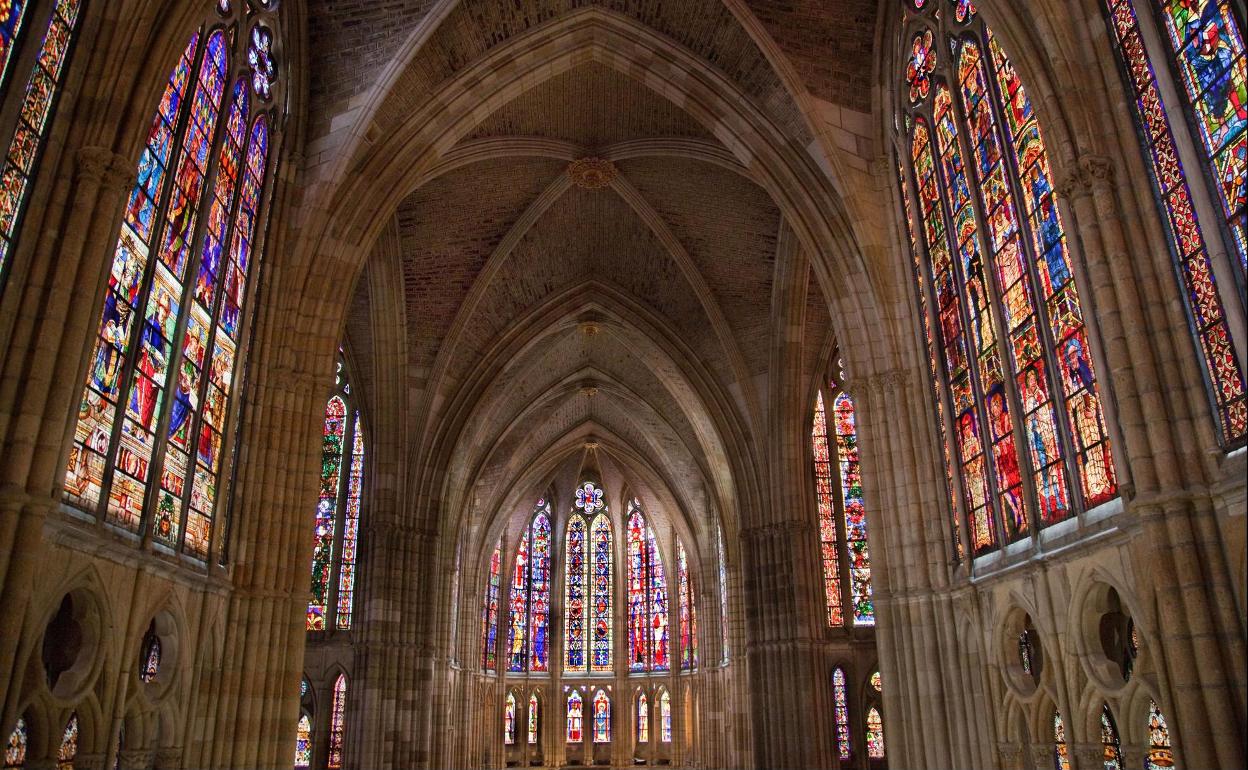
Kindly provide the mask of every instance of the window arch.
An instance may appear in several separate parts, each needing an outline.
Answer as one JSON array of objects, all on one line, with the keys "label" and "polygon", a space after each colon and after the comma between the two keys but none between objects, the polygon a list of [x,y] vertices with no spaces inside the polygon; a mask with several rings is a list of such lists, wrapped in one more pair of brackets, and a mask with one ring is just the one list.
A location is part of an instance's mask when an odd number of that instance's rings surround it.
[{"label": "window arch", "polygon": [[848,760],[852,753],[846,677],[844,670],[838,666],[833,672],[834,718],[836,733],[836,740],[839,758],[843,761]]},{"label": "window arch", "polygon": [[569,673],[603,673],[612,671],[612,594],[613,582],[611,525],[602,490],[591,481],[584,481],[577,489],[574,509],[569,519],[565,533],[565,670]]},{"label": "window arch", "polygon": [[647,697],[645,692],[642,689],[638,694],[636,705],[637,721],[637,739],[638,743],[647,743],[649,740],[649,707]]},{"label": "window arch", "polygon": [[548,672],[548,651],[551,541],[550,504],[546,499],[539,499],[534,513],[517,546],[509,602],[511,620],[508,635],[508,672]]},{"label": "window arch", "polygon": [[[83,4],[80,0],[58,0],[40,6],[49,10],[48,22],[24,90],[25,94],[3,162],[3,170],[0,174],[0,290],[2,290],[9,270],[12,252],[25,202],[66,70]],[[4,3],[8,7],[0,13],[0,93],[17,93],[9,88],[10,62],[28,37],[23,26],[32,3],[28,0]]]},{"label": "window arch", "polygon": [[[919,11],[907,3],[906,33],[911,53],[900,98],[903,120],[898,120],[907,213],[917,213],[916,262],[921,315],[933,361],[941,422],[946,411],[954,416],[944,435],[948,476],[956,481],[974,555],[984,553],[1117,496],[1118,486],[1097,378],[1061,216],[1056,206],[1045,145],[1025,88],[1003,50],[970,4],[942,18],[930,2]],[[950,46],[938,44],[948,34]]]},{"label": "window arch", "polygon": [[583,739],[583,699],[578,690],[574,689],[570,693],[567,700],[566,735],[566,743],[581,743]]},{"label": "window arch", "polygon": [[610,698],[603,689],[598,689],[593,700],[593,743],[608,743],[611,739],[611,707]]},{"label": "window arch", "polygon": [[629,504],[627,549],[628,555],[628,604],[630,672],[665,671],[669,669],[668,610],[668,594],[661,556],[653,531],[648,523],[638,500],[632,499]]},{"label": "window arch", "polygon": [[539,731],[539,700],[536,692],[531,693],[528,701],[527,720],[527,741],[529,745],[535,745],[538,743]]},{"label": "window arch", "polygon": [[352,389],[344,361],[340,358],[337,365],[334,391],[326,403],[323,437],[321,483],[315,521],[311,582],[312,598],[308,606],[306,627],[308,631],[348,630],[352,627],[359,526],[363,488],[365,452],[365,437],[359,412],[354,406]]},{"label": "window arch", "polygon": [[1203,0],[1196,2],[1161,2],[1160,14],[1166,31],[1160,38],[1169,43],[1169,54],[1180,62],[1179,91],[1189,113],[1195,108],[1197,128],[1205,153],[1201,159],[1212,180],[1213,197],[1220,203],[1228,250],[1239,256],[1229,276],[1235,279],[1219,287],[1207,240],[1221,246],[1220,227],[1202,228],[1167,109],[1133,0],[1105,0],[1103,5],[1122,71],[1132,97],[1132,109],[1156,197],[1164,214],[1163,222],[1183,292],[1188,319],[1196,338],[1223,446],[1233,447],[1248,440],[1248,416],[1242,363],[1235,353],[1223,298],[1235,305],[1234,283],[1243,285],[1248,246],[1244,208],[1248,203],[1244,180],[1248,170],[1245,104],[1245,57],[1241,29],[1227,1]]},{"label": "window arch", "polygon": [[683,544],[678,539],[677,546],[679,609],[681,659],[681,669],[687,671],[696,669],[698,665],[696,592],[693,575],[689,571],[687,554]]},{"label": "window arch", "polygon": [[330,718],[327,767],[331,770],[342,767],[344,759],[345,725],[345,714],[347,691],[347,679],[345,673],[338,675],[334,682]]},{"label": "window arch", "polygon": [[868,757],[872,759],[885,759],[885,753],[884,734],[881,714],[877,707],[872,706],[868,710],[866,716],[866,741]]},{"label": "window arch", "polygon": [[[863,501],[854,404],[834,378],[830,378],[816,393],[811,437],[825,590],[825,600],[828,624],[834,627],[844,625],[845,616],[842,604],[843,582],[847,584],[852,603],[851,616],[853,626],[874,626],[870,563],[865,506]],[[848,578],[842,578],[841,566],[842,558],[839,532],[843,528]]]},{"label": "window arch", "polygon": [[492,552],[483,603],[482,618],[482,665],[485,671],[497,671],[497,639],[499,608],[499,597],[501,582],[501,555],[502,541],[501,536]]},{"label": "window arch", "polygon": [[28,729],[24,717],[18,717],[14,729],[11,733],[5,746],[4,761],[4,768],[25,768],[28,740]]},{"label": "window arch", "polygon": [[1104,752],[1104,770],[1124,770],[1119,735],[1114,719],[1107,704],[1103,704],[1100,715],[1101,735],[1101,741]]},{"label": "window arch", "polygon": [[504,741],[505,745],[513,745],[516,741],[516,722],[517,718],[516,709],[516,700],[514,692],[508,692],[505,701],[503,719],[503,723]]},{"label": "window arch", "polygon": [[1150,700],[1148,723],[1149,748],[1146,757],[1146,770],[1161,770],[1175,767],[1174,755],[1166,721],[1156,702]]},{"label": "window arch", "polygon": [[[255,250],[263,190],[270,167],[271,124],[277,117],[272,54],[258,50],[250,32],[259,29],[271,42],[276,19],[267,7],[213,4],[209,19],[190,39],[168,80],[150,129],[118,236],[67,467],[65,490],[67,501],[125,531],[150,534],[156,543],[206,561],[213,543],[214,524],[220,517],[221,485],[231,453],[225,449],[228,426],[237,419],[232,399],[241,377],[236,366],[246,343],[243,322],[247,295],[259,255]],[[258,67],[247,64],[250,53]]]},{"label": "window arch", "polygon": [[670,693],[665,689],[661,689],[658,701],[658,708],[660,741],[663,743],[672,743],[672,714]]},{"label": "window arch", "polygon": [[73,770],[73,765],[78,753],[79,729],[79,721],[78,714],[74,710],[68,719],[62,735],[62,739],[57,751],[57,770]]},{"label": "window arch", "polygon": [[311,766],[312,758],[312,734],[311,718],[307,712],[301,712],[296,729],[296,743],[294,761],[294,768],[307,768]]},{"label": "window arch", "polygon": [[1070,770],[1069,751],[1063,719],[1059,711],[1055,710],[1053,714],[1054,756],[1055,770]]}]

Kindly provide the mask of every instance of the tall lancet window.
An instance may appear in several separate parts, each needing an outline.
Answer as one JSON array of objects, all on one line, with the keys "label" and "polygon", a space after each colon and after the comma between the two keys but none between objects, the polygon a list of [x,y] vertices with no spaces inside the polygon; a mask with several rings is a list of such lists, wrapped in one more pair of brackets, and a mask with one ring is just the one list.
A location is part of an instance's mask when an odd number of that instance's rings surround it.
[{"label": "tall lancet window", "polygon": [[569,673],[612,672],[612,538],[611,527],[602,489],[591,481],[584,481],[576,492],[574,508],[569,518],[565,536],[565,671]]},{"label": "tall lancet window", "polygon": [[130,533],[149,533],[156,544],[206,561],[212,548],[230,460],[239,362],[246,343],[247,304],[255,277],[265,184],[270,174],[271,132],[278,119],[280,81],[274,55],[276,19],[268,5],[234,2],[204,3],[208,19],[191,37],[169,77],[148,132],[111,260],[111,265],[65,478],[65,500]]},{"label": "tall lancet window", "polygon": [[[1110,30],[1132,100],[1132,107],[1156,197],[1163,212],[1168,245],[1184,290],[1183,295],[1224,445],[1231,448],[1248,441],[1248,417],[1242,361],[1236,356],[1225,305],[1243,309],[1235,288],[1243,286],[1248,242],[1245,235],[1248,200],[1248,78],[1241,27],[1227,0],[1104,0]],[[1161,76],[1167,80],[1192,115],[1205,152],[1196,156],[1209,173],[1188,180],[1174,128],[1187,133],[1182,111],[1171,113],[1152,63],[1161,63]],[[1146,12],[1159,9],[1164,31],[1153,39],[1169,44],[1153,56],[1135,9],[1144,8],[1146,23],[1156,18]],[[1191,185],[1218,202],[1207,209],[1227,226],[1203,226]],[[1219,250],[1234,254],[1220,280],[1214,257]],[[1176,78],[1167,61],[1175,60],[1181,75]]]},{"label": "tall lancet window", "polygon": [[352,405],[353,396],[344,361],[340,359],[337,366],[334,394],[327,400],[323,433],[321,482],[315,521],[311,584],[312,598],[309,603],[306,626],[308,631],[323,631],[328,629],[349,630],[352,625],[359,523],[364,472],[364,434],[358,409]]},{"label": "tall lancet window", "polygon": [[661,557],[654,533],[647,520],[638,500],[632,499],[629,504],[627,544],[628,572],[627,592],[629,671],[636,672],[669,670],[668,593]]},{"label": "tall lancet window", "polygon": [[[59,0],[39,5],[39,11],[31,12],[31,0],[8,0],[0,4],[0,93],[19,94],[18,90],[9,88],[10,64],[24,46],[39,45],[22,94],[22,100],[0,174],[0,290],[4,285],[10,265],[10,258],[27,195],[62,84],[83,4],[82,0]],[[26,33],[27,29],[35,27],[44,31],[41,39]],[[28,16],[32,18],[33,24],[25,24]]]},{"label": "tall lancet window", "polygon": [[960,492],[954,497],[968,523],[972,555],[979,555],[1118,496],[1118,483],[1103,411],[1103,401],[1061,214],[1056,204],[1047,152],[1027,92],[1009,59],[971,4],[903,1],[907,10],[904,31],[910,61],[900,74],[898,151],[904,161],[903,189],[907,212],[917,218],[912,225],[921,313],[932,356],[940,421],[950,476]]},{"label": "tall lancet window", "polygon": [[499,611],[499,599],[501,583],[501,570],[502,542],[501,537],[492,552],[483,600],[482,617],[482,664],[484,671],[497,671],[497,642]]},{"label": "tall lancet window", "polygon": [[694,575],[690,572],[687,553],[682,542],[677,543],[678,574],[681,670],[695,670],[698,664],[697,617],[696,594]]},{"label": "tall lancet window", "polygon": [[516,551],[509,598],[510,618],[507,645],[507,663],[509,672],[545,672],[549,670],[548,660],[551,557],[551,509],[548,500],[539,499],[528,525],[522,532]]},{"label": "tall lancet window", "polygon": [[874,626],[874,615],[865,505],[863,498],[854,403],[838,384],[837,377],[832,377],[817,391],[812,426],[812,453],[814,464],[815,492],[823,567],[827,619],[830,626],[838,627],[846,623],[841,597],[847,593],[851,601],[850,618],[854,626]]}]

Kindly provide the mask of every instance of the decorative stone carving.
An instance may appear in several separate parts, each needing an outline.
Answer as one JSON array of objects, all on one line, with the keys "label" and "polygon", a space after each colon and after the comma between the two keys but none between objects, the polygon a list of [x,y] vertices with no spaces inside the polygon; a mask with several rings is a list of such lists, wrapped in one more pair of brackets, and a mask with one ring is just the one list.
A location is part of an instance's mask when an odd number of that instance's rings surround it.
[{"label": "decorative stone carving", "polygon": [[568,168],[568,174],[573,184],[583,189],[600,189],[609,185],[618,175],[618,170],[610,160],[596,157],[585,157],[573,161]]},{"label": "decorative stone carving", "polygon": [[[598,394],[599,389],[596,381],[587,379],[581,382],[579,386],[579,390],[582,395],[588,398],[592,398]],[[585,448],[590,448],[589,443],[587,443]]]}]

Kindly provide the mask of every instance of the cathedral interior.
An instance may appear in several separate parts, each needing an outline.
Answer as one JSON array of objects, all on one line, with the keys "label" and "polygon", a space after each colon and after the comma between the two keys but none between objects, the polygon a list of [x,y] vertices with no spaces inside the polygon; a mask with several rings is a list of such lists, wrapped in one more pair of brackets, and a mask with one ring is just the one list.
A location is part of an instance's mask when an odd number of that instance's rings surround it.
[{"label": "cathedral interior", "polygon": [[1218,0],[0,0],[0,715],[3,768],[116,770],[612,767],[1095,770],[1248,767],[1248,395],[1248,71],[1243,3]]}]

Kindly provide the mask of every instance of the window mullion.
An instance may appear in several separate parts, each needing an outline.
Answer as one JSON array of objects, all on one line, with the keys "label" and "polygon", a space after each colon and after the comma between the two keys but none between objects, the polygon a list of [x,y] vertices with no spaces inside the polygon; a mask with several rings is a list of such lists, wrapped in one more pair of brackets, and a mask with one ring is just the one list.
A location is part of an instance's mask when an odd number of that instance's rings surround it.
[{"label": "window mullion", "polygon": [[[147,257],[140,292],[132,309],[133,318],[122,371],[117,380],[119,384],[105,467],[101,479],[101,497],[97,509],[97,516],[106,519],[116,471],[117,455],[127,415],[128,404],[134,384],[133,380],[140,354],[147,305],[152,292],[159,256],[159,244],[167,225],[165,221],[168,203],[176,184],[176,171],[181,159],[192,110],[200,85],[200,74],[212,32],[202,26],[197,34],[196,49],[187,75],[188,81],[173,134],[172,147],[159,200],[151,213],[153,224],[146,243]],[[152,485],[151,471],[154,467],[155,451],[159,433],[154,431],[152,441],[152,455],[149,459],[144,499],[137,528],[138,535],[145,537],[152,513],[147,505]],[[166,378],[170,370],[166,366]]]},{"label": "window mullion", "polygon": [[[913,252],[912,259],[918,296],[918,322],[921,326],[917,331],[927,353],[933,389],[934,407],[948,415],[954,415],[948,383],[938,376],[943,366],[931,330],[938,327],[939,316],[935,298],[920,262],[925,259],[930,266],[931,259],[926,250],[926,238],[921,243],[916,233],[924,224],[921,219],[915,220],[914,215],[922,216],[922,204],[914,205],[919,200],[917,181],[914,177],[913,161],[908,150],[904,153],[898,151],[899,157],[906,158],[906,162],[898,164],[901,174],[899,181],[903,208],[901,216],[905,218]],[[936,447],[948,472],[947,483],[954,488],[946,490],[954,508],[950,513],[955,517],[956,537],[968,561],[974,557],[974,546],[969,523],[969,513],[966,509],[961,464],[952,460],[956,439],[952,422],[942,417],[938,422],[935,434],[940,445]]]},{"label": "window mullion", "polygon": [[[1086,508],[1082,476],[1077,466],[1077,455],[1071,435],[1070,417],[1060,368],[1057,364],[1048,297],[1041,294],[1041,284],[1037,275],[1037,256],[1035,252],[1031,218],[1027,210],[1027,199],[1023,193],[1014,142],[1008,131],[993,55],[987,34],[980,35],[980,62],[989,94],[985,95],[993,115],[996,135],[1000,145],[1003,176],[1013,202],[1020,250],[1025,257],[1025,278],[1032,293],[1037,331],[1041,344],[1043,361],[1050,374],[1050,394],[1054,407],[1054,422],[1064,456],[1062,465],[1067,475],[1067,488],[1072,497],[1071,513],[1078,514]],[[1069,284],[1078,289],[1074,268],[1069,263],[1073,256],[1067,247],[1063,255],[1070,273]],[[1079,292],[1080,313],[1088,298]],[[1052,205],[1057,206],[1056,191],[1052,191]],[[1041,524],[1037,510],[1037,532]]]},{"label": "window mullion", "polygon": [[[972,192],[969,196],[976,224],[976,240],[984,275],[984,282],[989,298],[989,323],[993,324],[996,350],[1000,360],[1003,387],[1010,411],[1014,455],[1019,468],[1023,490],[1024,511],[1030,527],[1027,534],[1011,539],[1000,506],[996,506],[997,528],[1004,544],[1037,533],[1039,525],[1037,492],[1035,488],[1035,474],[1039,469],[1034,468],[1031,453],[1027,450],[1024,411],[1017,381],[1017,364],[1010,350],[1010,331],[1001,311],[1005,306],[1004,287],[1000,286],[998,271],[984,260],[993,258],[993,245],[987,236],[987,208],[980,192]],[[957,149],[963,159],[963,173],[969,191],[970,179],[965,167],[966,159],[974,160],[969,131],[971,124],[965,108],[960,87],[949,86],[952,120],[959,129],[956,133]],[[1000,479],[996,478],[995,449],[991,422],[985,421],[985,430],[994,456],[993,471],[997,501],[1003,492]],[[961,286],[965,286],[966,279],[960,260],[955,260],[955,269]],[[990,412],[982,401],[986,396],[981,386],[977,394],[982,415]],[[944,176],[944,168],[937,162],[939,176]],[[952,189],[948,179],[944,179],[945,189]],[[956,240],[958,235],[950,230],[951,239]],[[956,242],[952,247],[958,253]]]}]

